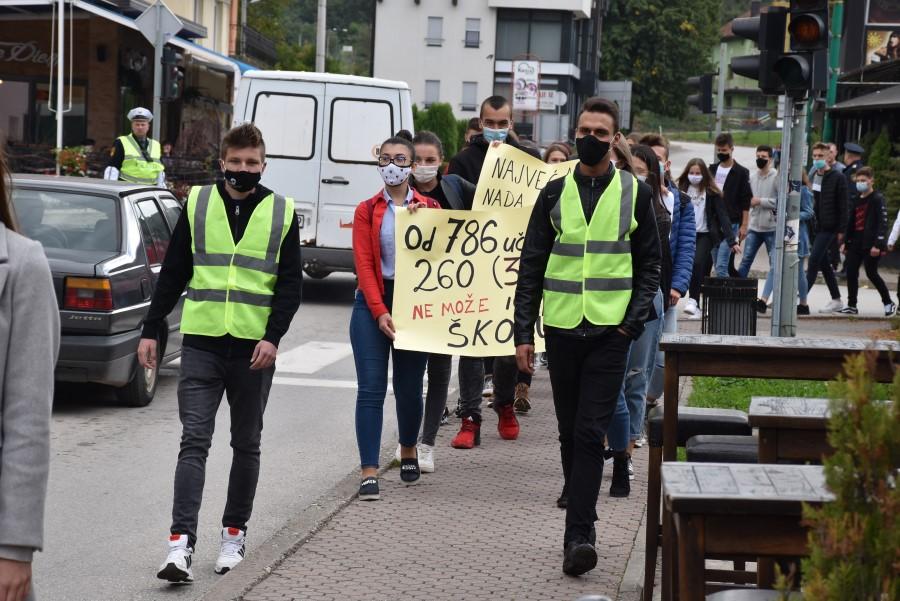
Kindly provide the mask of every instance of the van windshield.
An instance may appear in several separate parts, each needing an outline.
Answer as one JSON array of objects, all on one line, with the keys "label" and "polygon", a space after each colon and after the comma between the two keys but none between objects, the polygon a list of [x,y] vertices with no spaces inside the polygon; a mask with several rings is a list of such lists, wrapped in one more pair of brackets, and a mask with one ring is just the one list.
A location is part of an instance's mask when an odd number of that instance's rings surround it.
[{"label": "van windshield", "polygon": [[118,236],[117,201],[111,197],[86,194],[22,188],[14,188],[12,196],[17,218],[22,234],[41,243],[44,247],[57,249],[115,251],[119,248]]}]

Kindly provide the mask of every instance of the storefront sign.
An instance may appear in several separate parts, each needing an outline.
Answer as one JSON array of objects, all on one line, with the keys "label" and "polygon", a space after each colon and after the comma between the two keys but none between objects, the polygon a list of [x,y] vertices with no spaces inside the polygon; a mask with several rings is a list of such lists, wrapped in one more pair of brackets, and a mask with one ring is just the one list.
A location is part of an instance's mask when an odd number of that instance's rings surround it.
[{"label": "storefront sign", "polygon": [[40,50],[36,41],[28,41],[26,42],[0,42],[0,61],[4,62],[23,63],[31,63],[49,66],[55,65],[55,56]]}]

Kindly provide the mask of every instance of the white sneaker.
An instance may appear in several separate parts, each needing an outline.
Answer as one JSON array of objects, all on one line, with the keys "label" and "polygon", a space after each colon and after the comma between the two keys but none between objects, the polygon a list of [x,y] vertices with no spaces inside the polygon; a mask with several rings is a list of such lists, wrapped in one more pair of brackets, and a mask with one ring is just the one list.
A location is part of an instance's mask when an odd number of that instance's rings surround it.
[{"label": "white sneaker", "polygon": [[215,573],[220,574],[224,574],[231,570],[243,560],[245,553],[245,531],[233,527],[223,528],[219,555],[214,568]]},{"label": "white sneaker", "polygon": [[398,445],[395,452],[394,458],[397,463],[401,463],[401,446],[399,443]]},{"label": "white sneaker", "polygon": [[184,534],[179,535],[174,534],[169,537],[168,545],[169,549],[168,554],[165,561],[161,565],[157,575],[158,578],[173,583],[192,583],[194,580],[191,567],[193,550],[188,544],[188,536]]},{"label": "white sneaker", "polygon": [[420,471],[423,473],[432,473],[435,471],[434,458],[434,446],[428,445],[423,443],[418,446],[418,459]]},{"label": "white sneaker", "polygon": [[687,315],[693,317],[699,313],[699,308],[698,304],[696,300],[692,298],[687,298],[683,312]]},{"label": "white sneaker", "polygon": [[843,308],[843,302],[839,299],[831,299],[821,310],[820,308],[819,313],[825,314],[826,313],[833,313],[839,311]]},{"label": "white sneaker", "polygon": [[484,397],[488,397],[494,395],[494,389],[493,384],[492,375],[487,375],[484,379],[484,383],[482,395]]}]

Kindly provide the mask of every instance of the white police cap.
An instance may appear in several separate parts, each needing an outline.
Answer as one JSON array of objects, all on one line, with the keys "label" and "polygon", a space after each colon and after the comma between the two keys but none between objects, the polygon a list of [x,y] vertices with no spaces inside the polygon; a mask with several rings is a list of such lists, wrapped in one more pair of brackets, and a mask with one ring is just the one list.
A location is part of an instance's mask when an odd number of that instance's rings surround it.
[{"label": "white police cap", "polygon": [[153,116],[151,112],[147,109],[142,107],[136,107],[128,112],[127,117],[131,122],[136,119],[145,120],[152,120]]}]

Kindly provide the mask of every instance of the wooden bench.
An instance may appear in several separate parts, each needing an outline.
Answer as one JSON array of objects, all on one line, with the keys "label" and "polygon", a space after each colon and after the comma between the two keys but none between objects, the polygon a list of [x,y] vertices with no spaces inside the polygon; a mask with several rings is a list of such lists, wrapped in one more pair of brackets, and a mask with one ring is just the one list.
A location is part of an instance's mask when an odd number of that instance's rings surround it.
[{"label": "wooden bench", "polygon": [[660,462],[676,460],[679,393],[679,384],[681,376],[711,376],[786,379],[832,380],[842,373],[847,356],[866,351],[875,352],[875,368],[873,376],[879,382],[893,381],[893,362],[900,362],[900,342],[851,338],[783,338],[692,334],[688,335],[664,334],[659,347],[666,353],[664,395],[663,447],[660,452],[651,448],[648,481],[645,574],[643,592],[643,601],[652,601],[657,553],[660,542],[663,550],[662,581],[663,601],[671,601],[677,598],[671,571],[674,555],[673,525],[667,511],[662,512],[662,523],[660,527]]},{"label": "wooden bench", "polygon": [[830,415],[829,400],[820,398],[770,397],[752,397],[748,417],[750,425],[759,430],[759,463],[800,462],[821,462],[823,457],[831,454],[832,450],[827,441],[828,422]]},{"label": "wooden bench", "polygon": [[751,557],[795,557],[807,555],[807,529],[801,524],[803,503],[818,505],[833,499],[833,495],[826,489],[823,466],[724,464],[674,462],[663,464],[662,473],[665,506],[672,516],[677,532],[678,591],[681,601],[703,601],[707,593],[705,559],[709,555],[745,555]]}]

